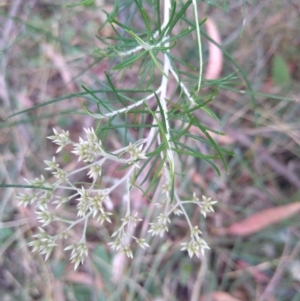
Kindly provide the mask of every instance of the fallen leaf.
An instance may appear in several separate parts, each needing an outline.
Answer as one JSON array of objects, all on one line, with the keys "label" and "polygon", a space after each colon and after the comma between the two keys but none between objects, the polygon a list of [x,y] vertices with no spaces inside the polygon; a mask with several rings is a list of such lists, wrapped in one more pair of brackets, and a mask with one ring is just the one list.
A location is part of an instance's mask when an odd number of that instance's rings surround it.
[{"label": "fallen leaf", "polygon": [[229,294],[225,292],[220,291],[216,291],[208,295],[201,297],[200,301],[241,301],[241,300],[236,298]]},{"label": "fallen leaf", "polygon": [[[211,80],[218,79],[220,76],[222,71],[223,65],[223,53],[220,48],[213,43],[209,41],[208,45],[209,53],[208,61],[205,73],[204,78]],[[211,17],[210,17],[206,20],[205,24],[208,36],[219,45],[221,44],[221,37],[217,27],[215,23]]]},{"label": "fallen leaf", "polygon": [[213,233],[217,235],[223,235],[225,234],[241,236],[246,236],[255,233],[264,229],[289,217],[297,213],[300,209],[300,202],[296,202],[298,203],[294,203],[286,205],[268,209],[261,211],[245,219],[235,223],[230,226],[226,228],[213,229]]}]

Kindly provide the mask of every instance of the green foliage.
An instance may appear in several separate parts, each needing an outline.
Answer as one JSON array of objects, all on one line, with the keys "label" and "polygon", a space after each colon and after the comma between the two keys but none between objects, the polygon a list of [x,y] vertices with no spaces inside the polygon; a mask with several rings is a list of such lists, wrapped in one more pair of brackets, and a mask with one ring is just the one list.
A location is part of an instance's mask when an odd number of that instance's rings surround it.
[{"label": "green foliage", "polygon": [[272,60],[272,78],[275,84],[282,88],[288,88],[291,84],[291,77],[287,64],[285,60],[282,56],[278,55],[275,55]]},{"label": "green foliage", "polygon": [[13,230],[10,228],[3,228],[5,229],[0,229],[0,244],[1,246],[3,242],[4,243],[6,240],[7,239],[13,234]]}]

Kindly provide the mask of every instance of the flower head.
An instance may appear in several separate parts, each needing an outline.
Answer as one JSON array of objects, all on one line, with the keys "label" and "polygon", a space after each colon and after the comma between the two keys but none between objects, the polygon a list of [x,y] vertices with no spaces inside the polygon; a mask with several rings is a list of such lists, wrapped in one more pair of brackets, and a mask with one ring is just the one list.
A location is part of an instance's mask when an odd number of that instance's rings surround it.
[{"label": "flower head", "polygon": [[141,238],[136,238],[136,237],[134,238],[137,244],[143,249],[148,248],[146,247],[150,247],[148,243],[146,243],[145,239]]},{"label": "flower head", "polygon": [[138,218],[138,213],[135,213],[135,215],[127,215],[123,218],[121,219],[124,225],[129,223],[133,225],[135,227],[139,221],[142,221],[142,219]]},{"label": "flower head", "polygon": [[90,169],[87,175],[90,177],[88,178],[93,178],[95,180],[99,177],[101,176],[102,170],[101,165],[93,165]]},{"label": "flower head", "polygon": [[135,164],[137,160],[147,159],[147,158],[143,152],[142,154],[142,150],[143,146],[141,145],[138,147],[130,143],[128,147],[127,146],[127,151],[130,155],[131,157],[129,161],[129,164]]},{"label": "flower head", "polygon": [[204,254],[204,250],[209,248],[207,244],[203,239],[199,238],[196,239],[192,238],[189,242],[185,243],[182,243],[182,247],[183,246],[181,250],[187,250],[190,257],[191,257],[194,255],[196,255],[199,259],[200,257],[200,252],[203,256]]},{"label": "flower head", "polygon": [[32,241],[28,243],[29,246],[33,248],[32,251],[33,252],[38,251],[41,255],[45,254],[45,260],[47,260],[51,254],[53,250],[54,247],[56,246],[55,239],[47,234],[45,230],[41,228],[39,228],[39,230],[40,232],[34,235],[35,240]]},{"label": "flower head", "polygon": [[130,249],[129,245],[125,245],[127,246],[123,246],[121,249],[122,252],[129,258],[133,258],[133,254],[131,249]]},{"label": "flower head", "polygon": [[164,223],[150,223],[150,228],[151,226],[150,230],[147,231],[152,234],[152,236],[156,235],[160,235],[162,238],[163,234],[167,231],[168,233],[168,228],[166,224]]},{"label": "flower head", "polygon": [[45,170],[51,170],[49,171],[55,170],[59,168],[59,164],[57,162],[56,164],[56,159],[53,155],[52,161],[44,160],[45,163],[48,167],[45,168]]},{"label": "flower head", "polygon": [[37,196],[34,194],[27,194],[21,193],[15,198],[19,199],[19,206],[22,205],[26,207],[27,206],[30,204],[31,204],[37,200]]},{"label": "flower head", "polygon": [[122,245],[121,239],[119,236],[115,241],[107,243],[109,244],[107,245],[110,245],[112,249],[116,251],[120,249]]},{"label": "flower head", "polygon": [[168,216],[168,215],[162,213],[160,214],[159,214],[158,218],[157,216],[158,223],[165,224],[169,223],[171,222]]},{"label": "flower head", "polygon": [[77,199],[78,201],[78,206],[77,204],[78,214],[76,214],[80,217],[86,215],[87,212],[90,208],[90,196],[88,191],[83,187],[82,186],[81,190],[78,190],[78,192],[80,195],[81,196]]},{"label": "flower head", "polygon": [[166,183],[162,185],[162,192],[165,193],[169,193],[171,189],[171,187],[170,183]]},{"label": "flower head", "polygon": [[69,131],[65,131],[63,130],[59,133],[54,127],[53,129],[54,135],[46,138],[53,140],[54,143],[60,146],[57,150],[56,153],[60,152],[64,147],[72,142],[70,139]]},{"label": "flower head", "polygon": [[43,223],[42,227],[43,227],[50,224],[54,219],[55,218],[53,214],[50,212],[44,207],[40,207],[39,211],[36,212],[38,221],[41,223]]},{"label": "flower head", "polygon": [[112,213],[103,211],[100,211],[98,217],[97,216],[97,221],[101,223],[99,224],[103,224],[106,221],[110,223],[111,223],[111,219],[108,217],[113,214]]},{"label": "flower head", "polygon": [[193,194],[192,201],[195,202],[199,202],[199,198],[197,197],[195,191]]},{"label": "flower head", "polygon": [[85,242],[80,242],[78,243],[74,243],[64,249],[65,250],[72,250],[70,259],[71,263],[74,263],[74,269],[75,271],[78,267],[80,263],[81,264],[83,263],[85,258],[88,254],[88,251],[87,246]]},{"label": "flower head", "polygon": [[217,202],[218,201],[214,201],[210,198],[207,198],[207,197],[203,195],[202,198],[203,201],[200,204],[201,210],[201,214],[205,217],[206,217],[206,213],[210,212],[214,212],[212,205],[216,204]]},{"label": "flower head", "polygon": [[78,143],[74,143],[74,148],[73,153],[78,156],[78,161],[82,160],[84,162],[91,162],[99,155],[104,153],[101,142],[96,135],[94,131],[94,129],[85,129],[84,127],[84,131],[85,131],[87,136],[87,140],[84,140],[84,139],[80,137]]}]

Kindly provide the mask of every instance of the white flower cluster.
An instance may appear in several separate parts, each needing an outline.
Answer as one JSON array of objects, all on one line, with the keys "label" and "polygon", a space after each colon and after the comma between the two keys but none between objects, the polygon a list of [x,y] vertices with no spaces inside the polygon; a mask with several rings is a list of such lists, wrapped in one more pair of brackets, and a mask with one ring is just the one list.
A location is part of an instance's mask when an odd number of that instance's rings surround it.
[{"label": "white flower cluster", "polygon": [[169,217],[171,213],[178,216],[184,214],[189,225],[190,231],[190,241],[186,243],[182,243],[183,246],[182,251],[187,250],[190,257],[194,255],[200,258],[200,254],[204,254],[204,250],[209,248],[205,240],[200,237],[201,232],[197,226],[192,226],[188,216],[184,208],[185,205],[190,204],[196,204],[200,207],[201,213],[205,218],[209,212],[214,212],[213,208],[212,206],[218,202],[214,201],[210,198],[205,197],[207,196],[202,196],[202,200],[201,202],[194,192],[191,200],[181,200],[175,192],[175,198],[174,203],[170,201],[169,193],[171,188],[168,182],[162,185],[162,192],[166,193],[166,198],[161,202],[155,204],[159,208],[164,208],[167,213],[161,214],[157,217],[157,222],[149,224],[151,227],[149,231],[152,235],[158,235],[163,236],[164,232],[168,232],[168,228],[167,224],[171,222]]},{"label": "white flower cluster", "polygon": [[169,232],[168,231],[167,223],[169,222],[170,224],[170,220],[168,216],[164,214],[160,214],[157,218],[157,222],[155,223],[150,223],[151,229],[147,232],[152,233],[152,237],[154,235],[159,235],[162,237],[165,232]]},{"label": "white flower cluster", "polygon": [[136,238],[132,233],[134,229],[139,221],[142,221],[142,219],[138,218],[137,214],[133,215],[128,214],[125,217],[121,219],[122,223],[120,227],[117,231],[112,234],[112,237],[116,237],[114,241],[110,243],[109,244],[113,250],[119,250],[119,249],[124,253],[130,258],[133,258],[133,254],[131,249],[130,246],[130,239],[134,239],[139,246],[144,249],[145,247],[149,247],[150,246],[146,243],[145,239],[140,238]]},{"label": "white flower cluster", "polygon": [[[121,227],[111,235],[115,239],[109,244],[113,250],[119,250],[132,259],[133,254],[131,245],[133,241],[143,249],[149,246],[144,238],[138,238],[134,236],[135,227],[142,219],[136,214],[131,214],[130,201],[130,190],[132,178],[139,165],[139,161],[148,159],[143,150],[144,139],[113,152],[107,152],[93,129],[84,129],[86,135],[85,139],[80,137],[78,143],[72,142],[68,131],[58,131],[53,129],[55,135],[48,137],[58,146],[57,153],[70,144],[73,148],[72,152],[86,165],[68,173],[61,168],[55,157],[50,161],[44,161],[46,165],[46,170],[51,172],[55,179],[53,183],[49,184],[43,176],[34,180],[25,180],[31,189],[29,193],[20,193],[17,197],[21,206],[26,206],[32,204],[36,205],[37,220],[45,227],[55,221],[63,222],[66,226],[63,232],[53,236],[49,235],[43,228],[39,228],[40,232],[34,236],[35,240],[29,243],[33,250],[42,253],[47,260],[56,245],[56,240],[61,238],[68,239],[68,232],[76,225],[82,222],[84,226],[81,239],[65,248],[66,251],[71,250],[70,259],[76,269],[84,260],[88,253],[86,242],[86,232],[88,220],[93,217],[101,225],[106,222],[111,222],[110,216],[113,214],[107,210],[111,192],[121,185],[126,184],[127,203],[127,211],[125,217],[121,219]],[[182,250],[187,250],[190,256],[198,255],[208,248],[206,243],[200,236],[200,231],[197,226],[193,227],[190,222],[184,208],[185,204],[197,204],[205,218],[208,212],[213,212],[212,205],[217,202],[203,196],[201,202],[194,194],[191,200],[180,200],[175,191],[175,199],[171,203],[170,196],[171,186],[167,180],[162,186],[162,191],[166,196],[163,201],[156,204],[161,213],[157,216],[156,222],[150,223],[149,234],[163,236],[168,230],[168,226],[171,222],[170,217],[172,213],[176,215],[184,214],[190,227],[191,235],[191,241],[184,244]],[[103,164],[107,161],[113,161],[127,167],[125,175],[109,188],[103,188],[102,178]],[[67,204],[71,200],[76,202],[77,219],[73,220],[58,215],[58,208]],[[91,179],[89,183],[72,183],[72,175],[82,172]]]},{"label": "white flower cluster", "polygon": [[200,257],[200,253],[202,253],[203,256],[204,254],[204,250],[209,248],[206,242],[201,238],[200,237],[201,232],[198,228],[198,226],[194,226],[191,232],[191,237],[190,241],[186,243],[182,243],[183,248],[180,250],[187,250],[190,257],[192,257],[193,255],[197,255],[195,256]]},{"label": "white flower cluster", "polygon": [[43,255],[45,254],[45,260],[47,260],[56,245],[55,241],[56,239],[49,236],[45,230],[40,227],[39,228],[40,232],[39,233],[34,235],[33,237],[37,238],[36,239],[28,244],[28,245],[32,247],[32,252],[38,251],[39,253]]},{"label": "white flower cluster", "polygon": [[74,243],[64,249],[65,250],[72,250],[70,259],[73,264],[74,262],[74,269],[76,270],[79,265],[83,263],[85,258],[88,254],[88,250],[86,244],[84,240],[83,240],[78,243]]}]

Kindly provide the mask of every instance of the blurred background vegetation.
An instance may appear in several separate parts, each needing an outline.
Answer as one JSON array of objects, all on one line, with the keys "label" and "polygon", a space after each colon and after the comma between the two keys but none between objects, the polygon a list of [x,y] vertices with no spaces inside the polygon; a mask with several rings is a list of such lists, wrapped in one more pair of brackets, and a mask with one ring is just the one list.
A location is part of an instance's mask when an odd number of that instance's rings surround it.
[{"label": "blurred background vegetation", "polygon": [[[203,262],[179,251],[188,226],[179,220],[163,239],[154,238],[148,252],[136,251],[134,259],[129,262],[106,247],[118,218],[107,228],[90,225],[88,232],[89,259],[75,273],[63,251],[64,245],[59,245],[46,264],[41,256],[30,252],[27,244],[38,225],[34,214],[35,208],[19,208],[15,188],[0,189],[0,297],[2,301],[17,300],[94,300],[193,300],[229,301],[264,300],[300,301],[300,233],[299,222],[300,200],[300,30],[300,4],[298,0],[227,1],[199,1],[199,15],[201,20],[207,16],[214,21],[222,41],[224,56],[219,77],[224,78],[237,70],[232,64],[232,59],[240,65],[254,90],[250,93],[237,72],[236,80],[228,84],[217,79],[211,82],[219,88],[219,93],[209,105],[221,121],[221,125],[199,113],[199,118],[212,127],[224,131],[227,135],[215,137],[220,145],[235,152],[235,157],[228,157],[229,175],[223,169],[220,178],[210,167],[198,160],[187,163],[185,190],[211,196],[219,201],[214,213],[200,225],[211,248]],[[83,84],[90,88],[105,78],[104,73],[110,66],[109,60],[99,60],[94,50],[104,46],[96,35],[114,35],[107,26],[98,32],[106,18],[101,8],[109,12],[113,9],[113,1],[99,0],[88,6],[68,7],[61,1],[39,0],[0,0],[0,150],[0,176],[2,184],[23,184],[23,177],[32,179],[44,172],[44,160],[52,157],[55,150],[47,139],[53,126],[68,130],[75,141],[82,132],[82,127],[91,127],[94,119],[83,114],[81,93]],[[194,41],[187,41],[176,48],[182,58],[192,65],[197,58]],[[61,161],[68,169],[77,164],[68,153],[63,153]],[[205,61],[211,59],[207,40],[203,38]],[[39,107],[12,118],[6,119],[9,115],[38,105]],[[200,213],[191,209],[190,213],[194,223],[199,220]],[[151,217],[151,211],[144,202],[141,206],[147,218]],[[136,80],[133,72],[124,78],[129,83]],[[118,145],[118,133],[111,136],[111,144]],[[123,209],[116,199],[116,216]]]}]

